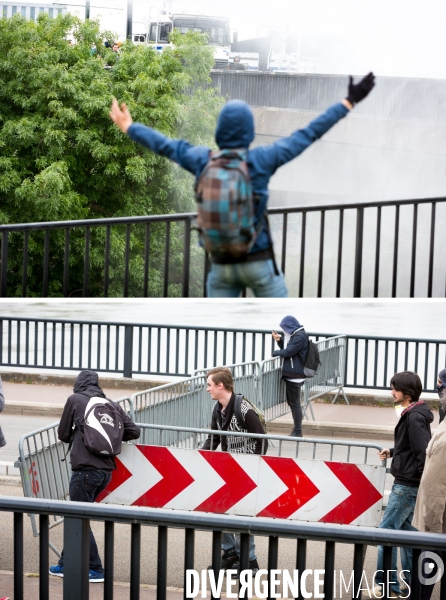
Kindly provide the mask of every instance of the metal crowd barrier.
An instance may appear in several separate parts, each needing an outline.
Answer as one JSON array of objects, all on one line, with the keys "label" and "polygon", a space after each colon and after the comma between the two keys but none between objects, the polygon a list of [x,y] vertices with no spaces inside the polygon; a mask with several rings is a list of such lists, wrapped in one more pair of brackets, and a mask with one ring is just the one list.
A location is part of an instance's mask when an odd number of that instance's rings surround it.
[{"label": "metal crowd barrier", "polygon": [[[229,368],[232,373],[234,381],[234,390],[238,393],[242,394],[256,404],[262,404],[258,400],[258,396],[259,392],[258,388],[259,370],[259,361],[250,361],[235,364],[223,365],[225,368]],[[193,372],[194,376],[199,374],[206,376],[207,372],[212,368],[208,368],[204,369],[198,369]]]},{"label": "metal crowd barrier", "polygon": [[306,415],[306,409],[309,407],[313,419],[315,421],[311,401],[328,393],[337,390],[332,402],[335,403],[341,392],[346,403],[349,404],[343,388],[344,384],[345,364],[347,337],[344,335],[325,339],[316,343],[318,347],[321,363],[321,367],[318,373],[314,377],[305,380],[303,387],[303,408]]},{"label": "metal crowd barrier", "polygon": [[[282,378],[282,362],[280,358],[271,358],[260,362],[253,361],[239,364],[226,365],[232,371],[235,384],[235,391],[243,394],[257,405],[263,413],[267,421],[277,418],[285,414],[290,410],[286,400],[285,384]],[[340,393],[348,405],[348,401],[343,389],[344,383],[347,338],[344,334],[316,342],[319,351],[321,366],[319,373],[313,377],[306,379],[302,386],[302,407],[304,415],[308,420],[308,408],[313,420],[315,419],[311,401],[328,393],[336,392],[332,402],[335,403]],[[209,369],[195,370],[194,374],[205,374]]]}]

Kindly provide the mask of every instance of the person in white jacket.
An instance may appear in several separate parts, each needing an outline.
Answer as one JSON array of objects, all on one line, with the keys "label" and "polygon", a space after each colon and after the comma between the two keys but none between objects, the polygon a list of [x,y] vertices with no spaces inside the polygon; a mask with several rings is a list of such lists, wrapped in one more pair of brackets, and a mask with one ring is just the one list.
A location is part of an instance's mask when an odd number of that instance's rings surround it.
[{"label": "person in white jacket", "polygon": [[[417,530],[424,532],[446,534],[446,471],[444,467],[446,463],[446,420],[443,420],[435,431],[426,450],[426,461],[419,488],[412,524]],[[436,582],[440,580],[446,559],[446,552],[433,552],[425,554],[422,560],[422,564],[420,581],[421,585],[420,600],[429,600]],[[439,391],[441,407],[446,412],[446,392],[442,387]]]}]

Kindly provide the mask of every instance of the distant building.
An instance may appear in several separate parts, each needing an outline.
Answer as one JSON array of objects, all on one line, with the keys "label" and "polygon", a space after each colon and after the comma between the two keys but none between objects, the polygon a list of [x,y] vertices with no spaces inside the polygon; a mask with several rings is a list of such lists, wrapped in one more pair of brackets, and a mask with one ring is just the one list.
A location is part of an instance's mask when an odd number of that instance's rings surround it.
[{"label": "distant building", "polygon": [[35,20],[39,13],[44,12],[48,13],[50,17],[56,17],[60,14],[67,14],[67,5],[63,5],[54,3],[24,3],[26,2],[18,3],[19,2],[8,3],[0,1],[0,17],[9,18],[17,14],[19,14],[28,19]]}]

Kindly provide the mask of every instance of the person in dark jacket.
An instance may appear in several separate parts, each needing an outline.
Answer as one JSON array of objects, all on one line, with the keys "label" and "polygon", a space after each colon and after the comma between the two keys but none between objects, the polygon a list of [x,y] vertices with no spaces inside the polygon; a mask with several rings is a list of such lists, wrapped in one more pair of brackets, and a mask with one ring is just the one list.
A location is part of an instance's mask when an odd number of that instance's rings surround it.
[{"label": "person in dark jacket", "polygon": [[[212,264],[207,281],[207,297],[238,297],[245,287],[250,287],[256,297],[288,297],[283,275],[275,265],[272,241],[266,216],[269,180],[276,170],[299,155],[314,142],[321,137],[353,108],[354,104],[364,99],[374,86],[374,75],[370,73],[355,85],[350,77],[347,98],[334,105],[304,128],[269,145],[247,150],[254,139],[254,123],[253,114],[248,104],[240,100],[232,100],[226,103],[219,116],[215,136],[216,143],[220,149],[246,149],[248,169],[256,202],[255,213],[255,225],[258,235],[248,254],[223,264],[211,256]],[[211,149],[204,146],[193,146],[184,140],[174,140],[153,129],[139,123],[134,123],[125,104],[120,106],[115,98],[109,115],[115,124],[133,140],[161,155],[169,158],[194,175],[197,181],[209,160]]]},{"label": "person in dark jacket", "polygon": [[[94,502],[98,496],[107,486],[110,481],[112,472],[116,467],[114,457],[109,455],[94,454],[84,446],[84,432],[85,410],[91,398],[96,397],[107,399],[99,384],[98,375],[95,371],[86,370],[80,372],[76,380],[73,390],[73,394],[67,399],[58,429],[58,438],[65,443],[71,443],[70,460],[73,473],[70,482],[69,491],[70,501]],[[104,582],[104,571],[93,534],[90,528],[90,563],[89,578],[90,582]],[[137,439],[140,434],[140,428],[128,417],[120,406],[115,403],[124,424],[123,441]],[[64,571],[64,559],[63,552],[57,565],[50,567],[50,574],[63,577]]]},{"label": "person in dark jacket", "polygon": [[273,352],[273,357],[283,357],[282,370],[282,377],[285,381],[287,402],[290,407],[294,423],[294,426],[290,436],[295,437],[302,437],[302,421],[303,417],[301,403],[301,389],[302,385],[305,380],[304,369],[304,365],[308,350],[308,339],[303,326],[292,316],[286,316],[281,321],[280,326],[284,333],[283,337],[273,330],[272,335],[280,349]]},{"label": "person in dark jacket", "polygon": [[[397,411],[403,410],[394,431],[395,444],[393,448],[385,449],[378,453],[381,460],[392,457],[391,473],[395,478],[380,528],[402,530],[415,530],[412,523],[418,491],[425,464],[427,447],[431,438],[430,424],[433,420],[433,414],[424,401],[419,399],[422,391],[422,382],[415,372],[405,371],[394,375],[390,381],[391,391]],[[379,545],[377,571],[375,579],[377,585],[374,589],[375,597],[387,596],[387,590],[383,590],[383,586],[387,584],[387,579],[383,571],[383,547]],[[392,567],[393,573],[389,573],[390,596],[407,596],[406,590],[401,590],[397,580],[397,548],[392,549]],[[410,574],[412,563],[412,548],[400,548],[401,562],[405,580],[410,584]]]},{"label": "person in dark jacket", "polygon": [[[2,412],[4,408],[5,404],[5,400],[3,392],[3,386],[2,381],[0,376],[0,412]],[[6,445],[6,441],[0,425],[0,448]]]},{"label": "person in dark jacket", "polygon": [[[207,372],[207,391],[216,402],[212,413],[211,430],[219,430],[260,434],[265,434],[265,430],[257,414],[250,404],[243,397],[240,408],[246,427],[238,421],[234,408],[236,398],[233,377],[229,368],[217,367]],[[233,436],[214,435],[209,435],[202,447],[203,450],[215,450],[221,444],[222,450],[236,453],[259,454],[266,453],[268,446],[266,440]],[[223,553],[221,563],[221,568],[238,570],[240,566],[240,537],[231,533],[223,532],[222,537],[222,547]],[[259,568],[255,551],[254,536],[250,536],[249,563],[249,569],[255,574]]]}]

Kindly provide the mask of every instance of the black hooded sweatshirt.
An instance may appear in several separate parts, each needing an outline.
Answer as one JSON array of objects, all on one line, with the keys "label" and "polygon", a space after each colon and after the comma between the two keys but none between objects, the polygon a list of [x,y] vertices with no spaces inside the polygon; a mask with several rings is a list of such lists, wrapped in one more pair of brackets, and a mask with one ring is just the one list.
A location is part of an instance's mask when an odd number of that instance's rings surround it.
[{"label": "black hooded sweatshirt", "polygon": [[394,432],[395,440],[395,447],[390,449],[390,454],[393,458],[390,470],[391,474],[395,477],[394,483],[410,487],[419,487],[420,482],[424,467],[426,456],[426,449],[431,438],[430,424],[433,420],[433,414],[423,400],[416,403],[412,403],[402,414]]},{"label": "black hooded sweatshirt", "polygon": [[[85,409],[91,397],[106,397],[98,382],[98,374],[94,371],[85,370],[78,375],[73,389],[74,393],[67,400],[58,429],[58,436],[61,441],[69,443],[74,434],[70,457],[72,471],[89,470],[112,470],[116,469],[114,457],[104,455],[94,454],[85,447],[83,439]],[[120,406],[115,403],[122,417],[124,428],[123,441],[137,439],[140,434],[140,428],[128,417]]]}]

